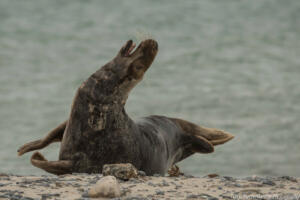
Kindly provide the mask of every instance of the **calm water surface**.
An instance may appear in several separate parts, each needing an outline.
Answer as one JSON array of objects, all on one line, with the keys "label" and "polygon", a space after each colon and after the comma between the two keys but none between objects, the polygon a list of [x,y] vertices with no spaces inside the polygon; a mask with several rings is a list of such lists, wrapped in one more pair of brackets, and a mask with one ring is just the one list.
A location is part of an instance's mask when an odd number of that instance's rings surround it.
[{"label": "calm water surface", "polygon": [[[213,154],[195,155],[180,163],[183,171],[189,174],[198,175],[217,173],[224,175],[246,176],[254,174],[261,175],[287,175],[300,176],[300,0],[248,0],[240,1],[234,0],[214,1],[208,0],[178,1],[104,1],[80,0],[68,1],[0,0],[0,172],[24,174],[42,174],[42,171],[30,165],[30,153],[18,158],[16,153],[17,147],[28,141],[40,138],[69,116],[71,102],[77,87],[92,73],[112,58],[127,39],[140,37],[140,32],[151,35],[158,41],[160,48],[158,56],[142,82],[132,92],[127,105],[127,112],[135,119],[142,116],[157,114],[183,118],[204,126],[220,128],[235,134],[236,138],[225,145],[219,146]],[[57,160],[59,144],[53,144],[41,152],[50,160]]]}]

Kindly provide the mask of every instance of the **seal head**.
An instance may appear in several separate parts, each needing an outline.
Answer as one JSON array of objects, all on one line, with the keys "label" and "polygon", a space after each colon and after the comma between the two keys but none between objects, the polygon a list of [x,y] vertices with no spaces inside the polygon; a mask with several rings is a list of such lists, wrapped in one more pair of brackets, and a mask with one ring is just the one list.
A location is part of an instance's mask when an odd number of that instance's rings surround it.
[{"label": "seal head", "polygon": [[[151,65],[157,53],[158,49],[158,45],[156,41],[151,39],[143,41],[138,46],[135,50],[136,44],[131,40],[127,41],[126,43],[120,50],[113,60],[106,64],[99,70],[92,75],[91,78],[95,79],[99,84],[109,86],[105,88],[98,88],[94,95],[96,99],[99,99],[99,95],[105,94],[105,98],[106,98],[110,101],[116,96],[119,100],[122,96],[122,103],[125,104],[129,94],[136,84],[142,80],[145,73]],[[82,88],[87,83],[83,83]]]}]

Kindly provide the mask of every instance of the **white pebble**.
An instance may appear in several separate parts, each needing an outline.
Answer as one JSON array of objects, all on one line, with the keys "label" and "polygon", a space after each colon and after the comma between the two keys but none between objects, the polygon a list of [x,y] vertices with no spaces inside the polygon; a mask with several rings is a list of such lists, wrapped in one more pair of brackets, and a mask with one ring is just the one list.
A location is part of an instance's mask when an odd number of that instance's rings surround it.
[{"label": "white pebble", "polygon": [[116,178],[112,176],[106,176],[101,179],[90,189],[88,193],[91,198],[105,197],[108,198],[120,197],[121,193],[120,186]]}]

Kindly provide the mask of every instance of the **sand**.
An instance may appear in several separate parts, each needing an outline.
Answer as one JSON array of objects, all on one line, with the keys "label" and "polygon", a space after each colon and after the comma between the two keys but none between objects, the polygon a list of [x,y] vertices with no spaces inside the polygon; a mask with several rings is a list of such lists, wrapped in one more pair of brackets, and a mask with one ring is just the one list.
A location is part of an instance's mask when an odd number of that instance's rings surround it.
[{"label": "sand", "polygon": [[[236,178],[225,176],[207,177],[209,176],[201,177],[184,176],[174,177],[148,176],[140,176],[139,178],[131,179],[127,181],[118,180],[121,188],[122,196],[116,199],[138,200],[145,199],[207,199],[211,200],[224,199],[300,199],[300,179],[287,176],[277,177],[262,177],[254,176],[242,178]],[[46,175],[48,176],[22,176],[7,174],[0,174],[0,199],[20,199],[24,200],[41,199],[61,199],[65,200],[84,199],[89,199],[88,190],[95,185],[95,183],[103,177],[100,173],[91,175],[85,174],[77,174],[58,176]]]}]

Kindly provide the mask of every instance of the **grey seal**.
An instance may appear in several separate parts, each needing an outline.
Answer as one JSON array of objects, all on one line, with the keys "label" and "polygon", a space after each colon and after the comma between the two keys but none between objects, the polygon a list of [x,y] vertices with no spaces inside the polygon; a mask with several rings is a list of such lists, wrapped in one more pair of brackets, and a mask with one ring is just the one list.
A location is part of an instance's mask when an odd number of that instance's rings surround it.
[{"label": "grey seal", "polygon": [[171,166],[195,153],[210,153],[214,151],[214,146],[224,143],[232,139],[233,135],[221,130],[203,127],[181,119],[162,116],[149,116],[134,122],[127,114],[124,107],[130,92],[143,77],[145,73],[152,63],[158,51],[158,45],[156,41],[149,39],[141,42],[135,51],[135,44],[130,40],[123,46],[115,57],[84,81],[78,89],[72,103],[71,112],[68,119],[41,139],[26,144],[19,148],[18,154],[21,155],[27,152],[43,148],[53,142],[61,142],[59,157],[58,161],[48,161],[40,152],[35,152],[31,158],[31,164],[48,172],[59,175],[74,172],[81,173],[101,173],[104,164],[125,163],[130,163],[140,170],[145,171],[148,176],[156,173],[165,174]]}]

